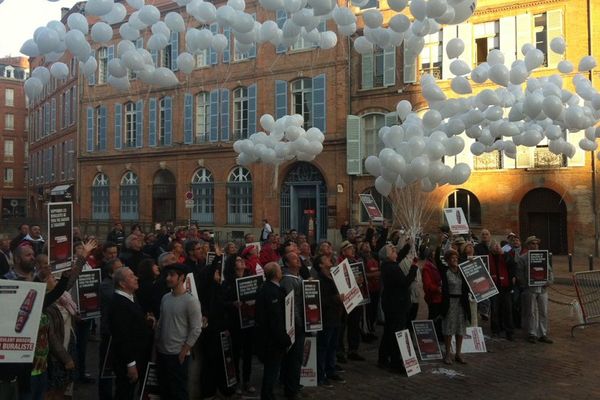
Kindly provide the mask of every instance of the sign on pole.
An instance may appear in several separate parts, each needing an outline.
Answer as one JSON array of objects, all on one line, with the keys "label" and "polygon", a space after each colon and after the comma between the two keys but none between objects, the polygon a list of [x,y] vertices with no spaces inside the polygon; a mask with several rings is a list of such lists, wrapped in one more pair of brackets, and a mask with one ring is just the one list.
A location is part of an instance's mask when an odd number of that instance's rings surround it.
[{"label": "sign on pole", "polygon": [[454,234],[469,234],[469,227],[462,208],[445,208],[443,211],[449,227],[450,231]]},{"label": "sign on pole", "polygon": [[471,292],[477,303],[494,296],[499,293],[491,277],[489,272],[486,268],[483,260],[477,256],[460,264],[459,269],[467,283]]},{"label": "sign on pole", "polygon": [[355,308],[361,304],[363,300],[362,294],[354,276],[354,274],[347,259],[344,259],[341,263],[336,266],[331,268],[331,273],[338,292],[344,297],[343,303],[347,313],[349,313]]},{"label": "sign on pole", "polygon": [[420,366],[414,349],[411,337],[409,330],[408,329],[396,332],[396,337],[399,347],[404,366],[408,377],[412,376],[421,372]]},{"label": "sign on pole", "polygon": [[100,300],[100,293],[101,273],[101,269],[92,269],[90,270],[82,271],[77,280],[76,291],[77,303],[81,319],[83,320],[96,318],[101,315]]},{"label": "sign on pole", "polygon": [[256,275],[236,279],[236,287],[238,302],[241,303],[239,307],[240,326],[242,329],[251,327],[255,325],[256,299],[257,293],[264,280],[263,275]]},{"label": "sign on pole", "polygon": [[48,223],[48,261],[53,271],[58,271],[71,268],[73,264],[73,202],[58,202],[56,203],[48,203],[47,207]]},{"label": "sign on pole", "polygon": [[32,282],[12,280],[0,280],[0,298],[2,302],[0,309],[0,363],[32,363],[34,358],[34,352],[36,344],[46,289],[46,284]]},{"label": "sign on pole", "polygon": [[543,286],[547,284],[549,279],[548,269],[548,265],[549,259],[547,250],[528,250],[528,286]]},{"label": "sign on pole", "polygon": [[307,332],[315,332],[323,329],[320,286],[320,281],[316,280],[303,280],[302,283],[303,290],[304,308],[305,330]]},{"label": "sign on pole", "polygon": [[371,193],[366,194],[359,194],[359,197],[370,219],[375,222],[380,222],[384,220],[383,215],[380,210]]},{"label": "sign on pole", "polygon": [[414,320],[412,324],[415,335],[420,357],[422,361],[442,359],[442,355],[435,328],[435,323],[431,320]]},{"label": "sign on pole", "polygon": [[370,303],[370,294],[368,288],[368,282],[366,274],[366,270],[363,262],[361,260],[360,262],[349,264],[354,274],[357,283],[361,293],[363,297],[363,300],[360,305],[362,305]]},{"label": "sign on pole", "polygon": [[306,337],[304,342],[302,366],[301,367],[300,384],[306,387],[317,387],[317,337]]}]

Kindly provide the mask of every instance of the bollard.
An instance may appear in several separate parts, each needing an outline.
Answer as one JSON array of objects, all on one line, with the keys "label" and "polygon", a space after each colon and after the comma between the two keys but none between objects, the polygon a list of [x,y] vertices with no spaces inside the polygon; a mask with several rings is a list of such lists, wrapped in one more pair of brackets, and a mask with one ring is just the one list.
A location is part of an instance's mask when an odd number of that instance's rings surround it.
[{"label": "bollard", "polygon": [[569,253],[568,256],[568,269],[571,274],[573,271],[573,257],[571,253]]},{"label": "bollard", "polygon": [[594,269],[593,259],[593,255],[590,254],[588,257],[588,259],[589,271],[593,271]]}]

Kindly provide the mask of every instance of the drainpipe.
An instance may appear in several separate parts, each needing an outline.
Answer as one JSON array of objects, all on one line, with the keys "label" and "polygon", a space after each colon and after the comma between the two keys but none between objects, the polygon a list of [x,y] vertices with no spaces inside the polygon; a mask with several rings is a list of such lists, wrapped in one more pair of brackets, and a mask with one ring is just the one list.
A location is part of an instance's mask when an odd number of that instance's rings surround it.
[{"label": "drainpipe", "polygon": [[[591,153],[591,173],[592,195],[592,204],[594,219],[594,253],[597,258],[599,255],[599,241],[600,237],[598,221],[597,204],[596,172],[596,154],[593,150]],[[588,54],[593,56],[593,47],[592,40],[593,42],[592,13],[592,6],[593,0],[587,0],[588,33]],[[594,75],[593,71],[590,71],[589,76],[590,81],[593,88],[594,82]]]},{"label": "drainpipe", "polygon": [[[352,40],[350,36],[347,37],[348,49],[348,94],[347,115],[351,115],[352,89]],[[352,226],[353,201],[354,181],[354,177],[351,175],[349,175],[348,202],[349,207],[348,214],[348,220]],[[338,228],[336,225],[336,230]],[[347,153],[346,156],[347,159]]]}]

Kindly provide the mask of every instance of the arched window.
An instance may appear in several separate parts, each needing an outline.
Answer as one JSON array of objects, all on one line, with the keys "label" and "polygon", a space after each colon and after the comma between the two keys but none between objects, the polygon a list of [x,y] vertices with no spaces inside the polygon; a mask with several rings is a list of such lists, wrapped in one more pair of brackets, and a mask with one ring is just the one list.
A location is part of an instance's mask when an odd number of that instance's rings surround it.
[{"label": "arched window", "polygon": [[447,199],[446,206],[448,208],[462,208],[463,211],[467,220],[470,225],[481,225],[481,209],[480,202],[474,194],[464,189],[459,189],[449,195]]},{"label": "arched window", "polygon": [[243,139],[248,137],[249,107],[249,103],[248,88],[244,87],[241,87],[233,91],[234,104],[233,106],[234,116],[233,118],[234,130],[233,129],[234,139]]},{"label": "arched window", "polygon": [[196,94],[195,126],[195,143],[203,143],[208,141],[208,137],[210,130],[210,106],[209,95],[206,91]]},{"label": "arched window", "polygon": [[[392,206],[388,198],[382,195],[373,187],[371,187],[363,192],[363,193],[372,195],[375,201],[383,215],[385,219],[389,221],[393,221],[393,211]],[[369,222],[370,218],[361,202],[360,204],[360,222],[365,223]]]},{"label": "arched window", "polygon": [[193,194],[193,200],[194,204],[192,210],[192,220],[202,224],[212,224],[214,221],[214,182],[212,174],[207,168],[200,168],[195,173],[192,179],[191,186],[191,191]]},{"label": "arched window", "polygon": [[105,174],[101,173],[94,178],[92,185],[92,219],[97,220],[109,220],[110,196],[109,179]]},{"label": "arched window", "polygon": [[128,171],[123,176],[121,180],[120,191],[120,209],[121,219],[126,220],[139,220],[139,184],[138,177],[135,173]]},{"label": "arched window", "polygon": [[383,142],[379,138],[379,131],[385,124],[385,116],[381,113],[371,113],[361,116],[364,133],[364,138],[363,142],[362,155],[364,160],[371,155],[378,155],[384,146]]},{"label": "arched window", "polygon": [[313,103],[313,96],[312,79],[306,78],[303,79],[299,79],[291,83],[292,101],[292,111],[296,114],[302,115],[304,119],[304,128],[307,129],[313,126],[313,117],[312,113]]},{"label": "arched window", "polygon": [[234,225],[248,225],[252,224],[252,178],[249,170],[243,167],[235,167],[230,174],[227,183],[227,200],[228,208],[227,223]]}]

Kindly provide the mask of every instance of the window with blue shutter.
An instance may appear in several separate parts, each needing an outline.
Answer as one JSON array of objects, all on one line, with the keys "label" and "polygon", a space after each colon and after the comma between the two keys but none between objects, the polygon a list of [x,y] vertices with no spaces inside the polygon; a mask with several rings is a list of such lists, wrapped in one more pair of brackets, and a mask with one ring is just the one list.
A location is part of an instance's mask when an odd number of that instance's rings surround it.
[{"label": "window with blue shutter", "polygon": [[115,149],[121,149],[122,145],[122,105],[117,103],[115,105],[114,123],[115,139]]},{"label": "window with blue shutter", "polygon": [[288,92],[288,85],[287,81],[277,80],[275,82],[275,96],[276,112],[275,119],[278,119],[286,115],[287,115],[287,106],[288,102],[287,98]]},{"label": "window with blue shutter", "polygon": [[250,135],[257,132],[256,125],[257,92],[257,84],[253,84],[248,87],[248,135]]},{"label": "window with blue shutter", "polygon": [[98,110],[99,114],[99,130],[98,150],[102,151],[106,150],[107,146],[107,106],[100,106]]},{"label": "window with blue shutter", "polygon": [[171,70],[173,71],[177,71],[178,69],[177,58],[179,55],[179,32],[173,31],[172,31],[170,35],[171,60]]},{"label": "window with blue shutter", "polygon": [[114,52],[115,48],[113,44],[112,46],[108,47],[107,51],[108,61],[109,63],[114,57]]},{"label": "window with blue shutter", "polygon": [[[252,46],[248,52],[248,57],[251,58],[256,58],[256,51],[257,51],[256,47],[256,43],[253,43]],[[256,21],[256,13],[253,13],[252,15],[254,20]]]},{"label": "window with blue shutter", "polygon": [[312,112],[313,116],[313,126],[319,129],[325,134],[326,128],[326,77],[324,73],[313,78],[312,87],[313,85],[313,108]]},{"label": "window with blue shutter", "polygon": [[148,125],[149,133],[149,146],[155,147],[157,143],[157,102],[156,98],[149,98],[149,121]]},{"label": "window with blue shutter", "polygon": [[[283,26],[287,19],[287,14],[285,10],[280,10],[279,8],[276,12],[276,22],[279,28],[283,30]],[[288,47],[284,44],[282,44],[276,47],[276,53],[285,53]]]},{"label": "window with blue shutter", "polygon": [[361,54],[361,89],[373,89],[373,68],[374,54],[372,53]]},{"label": "window with blue shutter", "polygon": [[56,120],[57,114],[56,116],[57,111],[56,98],[53,97],[51,100],[51,114],[50,121],[51,119],[50,128],[51,132],[56,132]]},{"label": "window with blue shutter", "polygon": [[383,63],[384,68],[383,75],[383,85],[387,87],[387,86],[391,86],[395,85],[396,81],[396,47],[392,47],[384,50]]},{"label": "window with blue shutter", "polygon": [[215,89],[210,92],[210,141],[214,142],[218,140],[219,118],[219,90]]},{"label": "window with blue shutter", "polygon": [[94,148],[94,108],[92,107],[88,107],[87,110],[87,135],[86,139],[87,145],[87,152],[93,152]]},{"label": "window with blue shutter", "polygon": [[[217,57],[217,53],[211,46],[210,51],[210,64],[212,65],[216,65],[218,61]],[[214,23],[210,24],[210,30],[213,35],[213,36],[218,33],[218,25],[217,23]]]},{"label": "window with blue shutter", "polygon": [[193,96],[187,92],[184,96],[184,144],[193,144]]},{"label": "window with blue shutter", "polygon": [[143,147],[143,132],[144,110],[144,100],[140,100],[136,102],[136,147],[140,148]]},{"label": "window with blue shutter", "polygon": [[220,89],[220,104],[221,108],[220,113],[220,122],[221,140],[225,141],[229,141],[229,89]]},{"label": "window with blue shutter", "polygon": [[169,95],[163,99],[164,101],[164,145],[169,146],[172,144],[172,99]]},{"label": "window with blue shutter", "polygon": [[232,35],[231,28],[227,27],[223,29],[223,34],[226,36],[227,40],[227,47],[224,49],[223,54],[223,63],[229,63],[230,61],[230,55],[232,44]]}]

